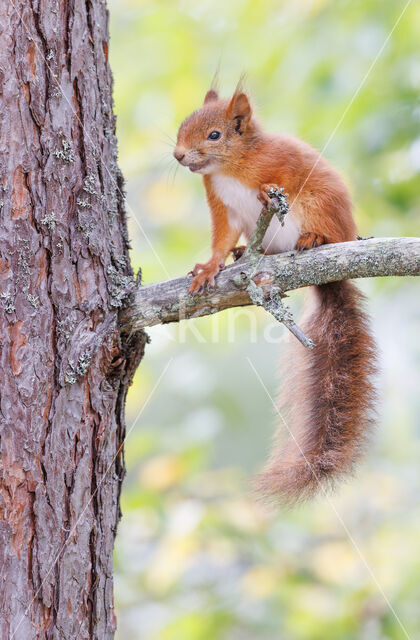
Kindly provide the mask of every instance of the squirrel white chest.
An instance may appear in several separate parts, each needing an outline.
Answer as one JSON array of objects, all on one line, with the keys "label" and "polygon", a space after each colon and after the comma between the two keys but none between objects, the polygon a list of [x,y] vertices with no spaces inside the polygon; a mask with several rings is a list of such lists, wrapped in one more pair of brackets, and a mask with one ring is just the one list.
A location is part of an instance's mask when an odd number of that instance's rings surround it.
[{"label": "squirrel white chest", "polygon": [[[262,205],[257,198],[258,190],[249,188],[237,179],[227,176],[214,174],[211,179],[213,187],[217,196],[227,207],[230,225],[241,231],[247,240],[250,238],[261,210]],[[263,242],[263,249],[270,253],[277,253],[294,249],[300,234],[300,226],[294,212],[290,211],[285,218],[283,227],[274,215]]]}]

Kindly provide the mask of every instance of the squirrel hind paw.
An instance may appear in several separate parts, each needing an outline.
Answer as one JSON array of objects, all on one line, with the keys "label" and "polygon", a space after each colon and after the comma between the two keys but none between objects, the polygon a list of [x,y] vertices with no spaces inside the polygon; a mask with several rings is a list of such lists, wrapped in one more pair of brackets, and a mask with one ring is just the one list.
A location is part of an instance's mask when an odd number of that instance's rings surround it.
[{"label": "squirrel hind paw", "polygon": [[317,247],[322,245],[326,243],[325,238],[321,235],[317,234],[313,232],[308,232],[310,233],[305,233],[301,235],[297,241],[296,246],[296,250],[301,251]]}]

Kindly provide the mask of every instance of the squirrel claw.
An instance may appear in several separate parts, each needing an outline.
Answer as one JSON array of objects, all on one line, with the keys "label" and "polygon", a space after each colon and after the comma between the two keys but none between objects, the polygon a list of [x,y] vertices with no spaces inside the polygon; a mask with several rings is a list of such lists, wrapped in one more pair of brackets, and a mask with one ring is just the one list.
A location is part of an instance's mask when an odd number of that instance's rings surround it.
[{"label": "squirrel claw", "polygon": [[189,289],[189,294],[193,295],[193,296],[202,294],[204,290],[204,286],[203,285],[199,285],[199,286],[193,281]]}]

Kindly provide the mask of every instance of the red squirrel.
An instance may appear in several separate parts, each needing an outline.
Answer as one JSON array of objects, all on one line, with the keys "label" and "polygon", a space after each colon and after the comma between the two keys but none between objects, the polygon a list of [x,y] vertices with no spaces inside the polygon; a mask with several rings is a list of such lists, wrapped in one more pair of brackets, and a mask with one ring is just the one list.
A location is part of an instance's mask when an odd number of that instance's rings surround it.
[{"label": "red squirrel", "polygon": [[[208,262],[194,265],[190,294],[201,294],[205,285],[215,286],[215,278],[242,234],[248,241],[264,203],[268,204],[272,186],[283,187],[289,195],[290,210],[282,227],[275,215],[263,241],[263,250],[270,254],[292,250],[304,250],[324,244],[355,240],[357,235],[349,192],[337,171],[309,145],[290,136],[266,134],[255,117],[247,94],[238,86],[230,100],[220,99],[215,88],[207,92],[203,106],[184,120],[179,129],[174,156],[180,164],[202,175],[212,222],[212,256]],[[286,423],[294,435],[285,442],[278,440],[267,466],[259,478],[259,485],[265,494],[289,503],[309,497],[320,487],[330,487],[339,478],[353,470],[369,434],[372,423],[375,394],[372,378],[376,371],[375,346],[362,305],[362,295],[350,281],[340,281],[315,287],[315,308],[303,328],[316,345],[311,351],[296,342],[289,360],[294,378],[286,383],[285,404],[289,409]]]}]

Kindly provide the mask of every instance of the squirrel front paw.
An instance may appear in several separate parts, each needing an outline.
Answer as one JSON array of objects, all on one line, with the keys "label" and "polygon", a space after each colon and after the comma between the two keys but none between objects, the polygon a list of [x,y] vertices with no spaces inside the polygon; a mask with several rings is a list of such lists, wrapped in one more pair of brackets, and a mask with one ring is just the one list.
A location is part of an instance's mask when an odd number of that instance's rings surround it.
[{"label": "squirrel front paw", "polygon": [[207,281],[210,287],[215,287],[215,276],[226,267],[224,261],[219,261],[211,258],[207,263],[197,263],[193,269],[189,273],[194,276],[188,292],[192,295],[202,295],[206,283]]},{"label": "squirrel front paw", "polygon": [[257,197],[263,206],[267,208],[272,205],[271,198],[274,192],[279,191],[278,185],[274,184],[261,184],[259,192]]}]

